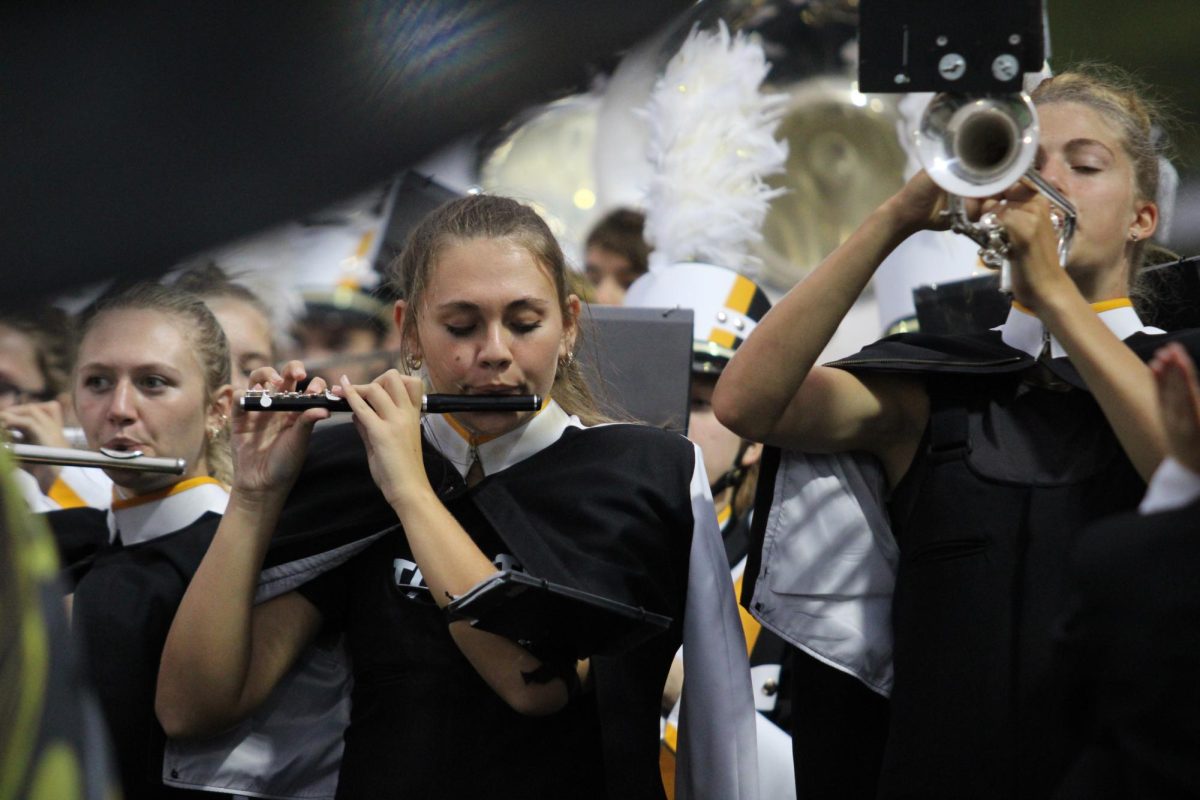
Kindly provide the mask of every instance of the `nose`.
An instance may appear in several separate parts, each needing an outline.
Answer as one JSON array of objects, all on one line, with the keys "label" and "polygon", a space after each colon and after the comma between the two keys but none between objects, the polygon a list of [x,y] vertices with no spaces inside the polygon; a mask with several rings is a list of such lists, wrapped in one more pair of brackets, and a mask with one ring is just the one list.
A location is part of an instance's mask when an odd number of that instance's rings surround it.
[{"label": "nose", "polygon": [[488,368],[502,371],[512,364],[512,356],[508,332],[503,325],[497,322],[487,326],[484,340],[478,355],[479,361]]},{"label": "nose", "polygon": [[109,396],[109,403],[107,411],[108,420],[118,426],[129,424],[136,420],[137,412],[137,402],[136,391],[129,381],[122,379],[115,384]]},{"label": "nose", "polygon": [[1056,190],[1065,195],[1066,178],[1069,168],[1062,158],[1050,157],[1045,159],[1038,170],[1039,174]]},{"label": "nose", "polygon": [[626,292],[624,287],[614,278],[610,276],[605,276],[597,286],[595,295],[597,304],[604,305],[612,305],[616,306],[623,305]]}]

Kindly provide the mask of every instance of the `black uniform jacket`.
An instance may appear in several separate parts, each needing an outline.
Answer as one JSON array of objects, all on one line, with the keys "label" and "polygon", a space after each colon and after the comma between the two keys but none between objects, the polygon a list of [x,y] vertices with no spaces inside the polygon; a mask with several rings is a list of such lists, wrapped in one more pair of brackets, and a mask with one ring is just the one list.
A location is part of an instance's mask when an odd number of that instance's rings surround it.
[{"label": "black uniform jacket", "polygon": [[110,543],[106,512],[88,507],[51,512],[45,515],[59,543],[68,589],[74,593],[72,626],[82,646],[82,658],[106,719],[127,798],[172,797],[173,791],[162,784],[162,764],[165,736],[153,711],[160,657],[176,610],[215,533],[221,517],[211,511],[180,530],[128,547]]},{"label": "black uniform jacket", "polygon": [[[693,446],[683,437],[643,426],[613,425],[580,430],[569,426],[557,442],[468,488],[453,466],[427,443],[426,472],[445,505],[484,550],[510,553],[529,574],[663,614],[675,620],[669,630],[626,653],[592,658],[592,687],[571,704],[592,703],[599,722],[599,739],[592,724],[592,741],[549,741],[550,753],[528,752],[500,710],[485,715],[477,730],[447,712],[447,719],[435,719],[434,688],[410,696],[409,706],[395,705],[399,693],[379,691],[408,668],[420,672],[416,679],[438,681],[410,648],[428,647],[432,664],[444,658],[447,676],[462,667],[461,691],[470,694],[482,685],[450,639],[440,610],[411,610],[391,574],[410,554],[394,513],[372,482],[362,442],[352,426],[342,424],[314,434],[308,460],[281,518],[275,560],[289,560],[386,530],[387,534],[344,568],[345,626],[357,678],[341,784],[352,797],[382,786],[428,787],[442,796],[543,796],[525,767],[552,758],[568,758],[554,769],[565,775],[578,763],[571,796],[636,798],[661,796],[657,762],[660,695],[665,675],[680,640],[693,523],[689,486],[695,463]],[[450,741],[418,742],[413,737],[445,729]],[[493,751],[507,752],[507,769],[491,769]],[[305,594],[327,611],[318,591]]]},{"label": "black uniform jacket", "polygon": [[[1075,367],[1066,359],[1036,359],[1003,343],[998,332],[952,336],[902,334],[879,341],[855,355],[829,364],[855,373],[912,375],[924,382],[932,409],[914,462],[890,496],[889,511],[900,554],[893,607],[895,685],[891,699],[890,728],[880,786],[880,797],[1045,797],[1054,785],[1063,744],[1051,712],[1051,625],[1063,605],[1066,555],[1076,533],[1088,522],[1135,507],[1145,488]],[[1180,334],[1133,334],[1124,342],[1145,360],[1167,341],[1178,339],[1200,353],[1200,336],[1188,331]],[[769,497],[771,457],[764,457],[766,487],[758,497]],[[758,575],[758,564],[750,563],[749,576]],[[753,586],[747,586],[742,599],[752,597]]]},{"label": "black uniform jacket", "polygon": [[1179,508],[1144,516],[1131,513],[1096,523],[1081,534],[1069,563],[1067,609],[1059,631],[1055,678],[1068,731],[1070,764],[1056,798],[1167,798],[1200,797],[1200,605],[1200,500]]}]

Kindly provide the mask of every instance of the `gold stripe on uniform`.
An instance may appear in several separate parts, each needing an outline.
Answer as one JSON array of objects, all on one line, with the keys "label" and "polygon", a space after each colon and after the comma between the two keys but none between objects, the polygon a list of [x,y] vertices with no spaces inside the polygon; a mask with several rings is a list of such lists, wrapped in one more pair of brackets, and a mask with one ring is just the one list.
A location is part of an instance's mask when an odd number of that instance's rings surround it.
[{"label": "gold stripe on uniform", "polygon": [[84,507],[88,504],[59,476],[47,492],[47,496],[56,503],[63,509]]}]

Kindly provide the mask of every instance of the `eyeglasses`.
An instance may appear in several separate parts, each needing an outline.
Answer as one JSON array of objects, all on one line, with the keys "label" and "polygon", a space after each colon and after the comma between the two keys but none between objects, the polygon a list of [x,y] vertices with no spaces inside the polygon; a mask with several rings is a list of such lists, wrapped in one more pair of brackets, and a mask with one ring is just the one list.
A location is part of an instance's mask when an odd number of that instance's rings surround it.
[{"label": "eyeglasses", "polygon": [[51,390],[46,389],[38,390],[28,390],[0,378],[0,405],[17,405],[32,402],[44,402],[52,399],[57,395]]}]

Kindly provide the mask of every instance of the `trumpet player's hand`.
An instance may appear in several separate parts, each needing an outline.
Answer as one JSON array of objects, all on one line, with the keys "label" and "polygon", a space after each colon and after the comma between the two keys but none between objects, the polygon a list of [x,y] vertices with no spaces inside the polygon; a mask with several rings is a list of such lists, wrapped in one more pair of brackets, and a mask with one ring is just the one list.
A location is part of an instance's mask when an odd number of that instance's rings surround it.
[{"label": "trumpet player's hand", "polygon": [[389,503],[397,510],[430,492],[430,488],[423,461],[420,422],[420,411],[424,387],[421,379],[401,374],[392,368],[369,384],[353,385],[345,376],[333,391],[345,397],[354,413],[353,420],[366,447],[372,477]]},{"label": "trumpet player's hand", "polygon": [[983,212],[994,212],[1003,226],[1010,245],[1009,259],[1011,266],[1012,291],[1014,299],[1037,314],[1050,299],[1063,293],[1078,292],[1073,281],[1059,263],[1058,252],[1058,233],[1054,228],[1050,201],[1039,193],[1010,194],[1003,199],[986,201],[983,206]]},{"label": "trumpet player's hand", "polygon": [[[302,412],[245,412],[238,404],[233,413],[231,437],[234,465],[234,486],[244,498],[272,494],[282,496],[289,490],[299,473],[313,426],[316,422],[329,416],[328,409],[309,409]],[[249,383],[252,388],[273,391],[295,391],[297,384],[307,376],[301,361],[289,361],[279,372],[270,366],[258,368],[250,374]],[[311,394],[325,392],[325,382],[318,377],[312,380],[305,392]]]},{"label": "trumpet player's hand", "polygon": [[[919,170],[896,195],[889,199],[884,206],[890,206],[904,228],[911,233],[920,230],[944,231],[950,229],[953,221],[950,211],[948,194],[929,177],[925,170]],[[973,198],[962,198],[962,205],[967,217],[976,221],[982,213],[983,200]]]},{"label": "trumpet player's hand", "polygon": [[[63,408],[57,400],[22,404],[0,410],[0,427],[8,431],[20,431],[26,444],[65,448],[71,447],[63,432]],[[26,468],[36,479],[42,492],[47,493],[53,485],[61,468],[53,465],[33,465]]]}]

